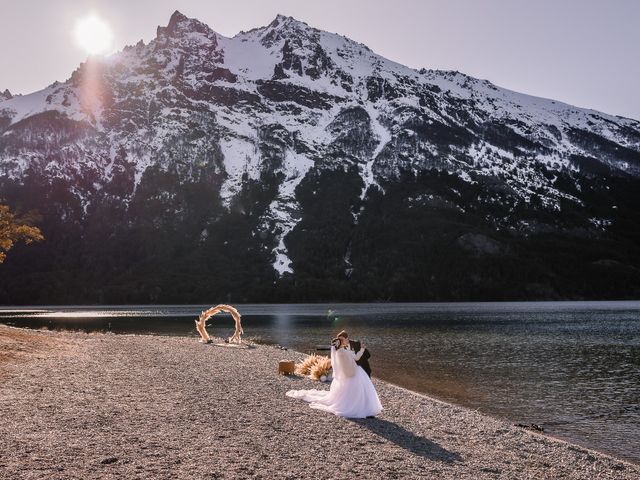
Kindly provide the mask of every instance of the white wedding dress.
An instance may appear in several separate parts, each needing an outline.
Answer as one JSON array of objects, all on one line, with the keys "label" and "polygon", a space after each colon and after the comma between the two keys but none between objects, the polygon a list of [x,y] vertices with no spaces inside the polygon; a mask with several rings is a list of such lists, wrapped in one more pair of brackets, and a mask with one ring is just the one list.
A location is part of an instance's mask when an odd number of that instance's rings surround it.
[{"label": "white wedding dress", "polygon": [[343,348],[337,349],[332,345],[331,350],[331,360],[334,377],[329,390],[291,390],[286,393],[287,396],[310,402],[310,408],[323,410],[342,417],[355,418],[363,418],[378,415],[383,409],[373,383],[365,371],[355,363],[358,357],[353,351]]}]

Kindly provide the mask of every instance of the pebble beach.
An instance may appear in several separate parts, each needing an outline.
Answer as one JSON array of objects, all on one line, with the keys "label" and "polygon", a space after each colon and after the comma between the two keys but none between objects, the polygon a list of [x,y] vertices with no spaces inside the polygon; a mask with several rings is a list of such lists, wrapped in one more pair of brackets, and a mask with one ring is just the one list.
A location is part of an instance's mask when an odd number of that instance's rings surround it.
[{"label": "pebble beach", "polygon": [[384,410],[377,418],[356,420],[341,418],[309,408],[307,404],[284,396],[287,389],[330,388],[326,385],[303,377],[278,375],[279,360],[301,360],[305,355],[264,345],[233,347],[199,343],[196,337],[102,334],[24,330],[0,325],[0,479],[83,479],[90,478],[165,479],[220,479],[257,478],[268,479],[331,478],[538,479],[640,479],[640,466],[532,431],[374,379]]}]

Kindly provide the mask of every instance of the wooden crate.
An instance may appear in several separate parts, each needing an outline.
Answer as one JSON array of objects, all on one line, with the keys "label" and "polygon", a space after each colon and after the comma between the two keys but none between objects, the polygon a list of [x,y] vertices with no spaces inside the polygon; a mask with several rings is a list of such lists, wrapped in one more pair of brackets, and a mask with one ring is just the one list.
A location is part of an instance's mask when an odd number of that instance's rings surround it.
[{"label": "wooden crate", "polygon": [[295,363],[294,361],[286,360],[281,360],[279,363],[278,369],[278,373],[284,375],[289,375],[294,374],[295,368]]}]

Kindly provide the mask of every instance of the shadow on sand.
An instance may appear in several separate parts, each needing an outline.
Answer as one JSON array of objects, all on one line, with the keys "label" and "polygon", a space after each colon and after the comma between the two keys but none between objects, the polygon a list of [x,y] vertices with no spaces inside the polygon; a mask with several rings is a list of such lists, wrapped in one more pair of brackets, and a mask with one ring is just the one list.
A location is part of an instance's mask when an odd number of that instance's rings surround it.
[{"label": "shadow on sand", "polygon": [[458,454],[447,450],[436,443],[424,437],[419,436],[407,430],[403,427],[397,424],[378,418],[370,418],[366,419],[349,419],[353,422],[387,440],[412,453],[427,459],[450,463],[461,461],[462,457]]}]

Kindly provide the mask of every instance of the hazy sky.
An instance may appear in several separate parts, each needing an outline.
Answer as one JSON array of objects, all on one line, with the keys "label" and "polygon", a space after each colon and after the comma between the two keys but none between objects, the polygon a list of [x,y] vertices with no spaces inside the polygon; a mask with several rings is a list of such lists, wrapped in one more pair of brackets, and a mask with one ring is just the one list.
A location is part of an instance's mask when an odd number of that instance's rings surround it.
[{"label": "hazy sky", "polygon": [[154,37],[157,25],[166,25],[172,12],[177,9],[206,23],[221,35],[232,36],[240,31],[268,24],[279,13],[290,15],[315,27],[342,34],[365,44],[381,55],[409,66],[457,70],[513,90],[563,101],[575,105],[640,119],[640,0],[236,0],[0,0],[0,91],[8,88],[15,93],[28,93],[42,88],[56,80],[64,81],[87,55],[74,42],[73,31],[76,20],[94,12],[112,27],[116,49],[143,39],[146,43]]}]

